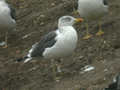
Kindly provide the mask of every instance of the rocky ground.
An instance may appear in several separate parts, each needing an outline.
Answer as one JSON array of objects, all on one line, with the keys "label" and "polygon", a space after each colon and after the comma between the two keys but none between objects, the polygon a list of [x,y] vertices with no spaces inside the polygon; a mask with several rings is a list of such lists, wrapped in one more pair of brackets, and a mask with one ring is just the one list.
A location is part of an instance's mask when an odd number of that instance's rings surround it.
[{"label": "rocky ground", "polygon": [[[54,76],[52,72],[51,65],[49,60],[36,60],[25,64],[21,63],[17,63],[15,60],[20,57],[24,56],[31,47],[31,45],[40,40],[41,36],[57,28],[57,21],[60,16],[67,15],[72,15],[72,14],[74,3],[72,0],[7,0],[16,8],[17,18],[17,26],[16,30],[9,32],[9,40],[8,38],[9,48],[5,49],[1,47],[0,50],[0,90],[83,90],[80,88],[85,88],[85,90],[92,90],[96,88],[98,88],[95,90],[101,89],[108,86],[108,84],[112,82],[113,77],[117,75],[119,73],[120,69],[120,0],[109,0],[110,10],[110,11],[102,20],[103,24],[102,26],[105,33],[103,36],[99,37],[95,35],[98,29],[98,24],[97,26],[96,21],[91,21],[90,24],[89,30],[91,34],[94,34],[92,38],[88,40],[84,40],[82,39],[85,34],[85,28],[84,23],[76,25],[75,27],[77,30],[79,36],[79,40],[78,45],[75,51],[71,57],[68,57],[64,59],[62,59],[62,68],[64,72],[61,76],[61,78],[58,82],[54,80]],[[90,65],[94,67],[94,69],[90,71],[86,72],[83,72],[84,68],[86,65]],[[0,41],[4,40],[1,36]]]}]

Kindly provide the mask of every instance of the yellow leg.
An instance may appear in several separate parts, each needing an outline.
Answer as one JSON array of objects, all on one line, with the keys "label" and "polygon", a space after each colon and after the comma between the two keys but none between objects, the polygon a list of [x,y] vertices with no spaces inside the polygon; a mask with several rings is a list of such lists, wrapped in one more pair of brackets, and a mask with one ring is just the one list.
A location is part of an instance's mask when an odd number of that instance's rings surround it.
[{"label": "yellow leg", "polygon": [[82,38],[86,40],[92,37],[93,36],[89,33],[88,28],[88,23],[86,23],[86,31],[87,29],[86,34],[86,35]]},{"label": "yellow leg", "polygon": [[101,26],[101,22],[99,22],[99,31],[95,34],[98,36],[100,36],[104,34],[104,33]]},{"label": "yellow leg", "polygon": [[73,10],[72,14],[76,16],[79,15],[79,11],[78,13],[76,5],[77,3],[73,0]]},{"label": "yellow leg", "polygon": [[73,10],[72,14],[76,16],[80,15],[79,14],[79,12],[78,11],[73,9]]},{"label": "yellow leg", "polygon": [[56,80],[58,83],[62,77],[63,73],[61,69],[61,65],[59,64],[56,65],[57,69],[57,73]]},{"label": "yellow leg", "polygon": [[2,48],[8,48],[8,32],[6,32],[5,37],[5,43],[6,43],[4,47]]},{"label": "yellow leg", "polygon": [[52,71],[55,78],[56,78],[56,68],[55,61],[53,60],[51,60],[52,67]]},{"label": "yellow leg", "polygon": [[53,74],[55,81],[59,82],[61,78],[62,73],[61,68],[61,66],[58,62],[57,65],[53,59],[52,61],[52,68]]}]

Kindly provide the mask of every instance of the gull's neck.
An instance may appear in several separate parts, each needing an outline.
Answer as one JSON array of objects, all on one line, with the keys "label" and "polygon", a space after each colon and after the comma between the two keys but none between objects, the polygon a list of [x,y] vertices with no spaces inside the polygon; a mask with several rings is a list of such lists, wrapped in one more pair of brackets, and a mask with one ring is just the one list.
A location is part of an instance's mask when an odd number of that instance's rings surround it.
[{"label": "gull's neck", "polygon": [[59,26],[58,28],[60,33],[63,33],[69,31],[67,28],[72,28],[70,27],[74,28],[71,26]]}]

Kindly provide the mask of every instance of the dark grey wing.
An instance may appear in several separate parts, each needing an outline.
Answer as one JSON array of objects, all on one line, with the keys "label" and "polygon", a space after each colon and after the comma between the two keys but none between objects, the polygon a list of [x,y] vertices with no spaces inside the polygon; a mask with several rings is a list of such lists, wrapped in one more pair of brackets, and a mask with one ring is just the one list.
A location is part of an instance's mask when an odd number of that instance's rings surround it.
[{"label": "dark grey wing", "polygon": [[115,82],[113,83],[111,83],[107,89],[104,90],[116,90],[117,88],[117,83]]},{"label": "dark grey wing", "polygon": [[55,38],[57,35],[55,31],[53,31],[49,33],[41,38],[40,42],[39,42],[33,46],[33,51],[31,53],[31,57],[37,57],[42,56],[43,52],[44,52],[45,48],[52,47],[56,42]]},{"label": "dark grey wing", "polygon": [[13,8],[9,3],[8,6],[10,9],[10,14],[13,19],[16,20],[16,13],[15,8]]},{"label": "dark grey wing", "polygon": [[120,75],[119,75],[116,77],[117,81],[117,90],[120,90]]},{"label": "dark grey wing", "polygon": [[105,90],[120,90],[120,75],[117,75],[114,82],[110,84],[108,88],[105,88]]},{"label": "dark grey wing", "polygon": [[108,5],[108,0],[103,0],[103,4],[105,5]]}]

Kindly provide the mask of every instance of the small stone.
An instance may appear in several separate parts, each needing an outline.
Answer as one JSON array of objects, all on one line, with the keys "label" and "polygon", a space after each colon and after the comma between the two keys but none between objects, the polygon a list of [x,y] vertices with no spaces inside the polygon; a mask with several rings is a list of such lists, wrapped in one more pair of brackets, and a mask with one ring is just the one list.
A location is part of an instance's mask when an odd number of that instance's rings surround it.
[{"label": "small stone", "polygon": [[45,18],[45,15],[41,14],[40,16],[41,18]]},{"label": "small stone", "polygon": [[80,56],[77,58],[82,59],[84,58],[84,56]]},{"label": "small stone", "polygon": [[52,3],[51,6],[55,6],[55,3]]},{"label": "small stone", "polygon": [[41,22],[40,25],[44,25],[44,22]]}]

